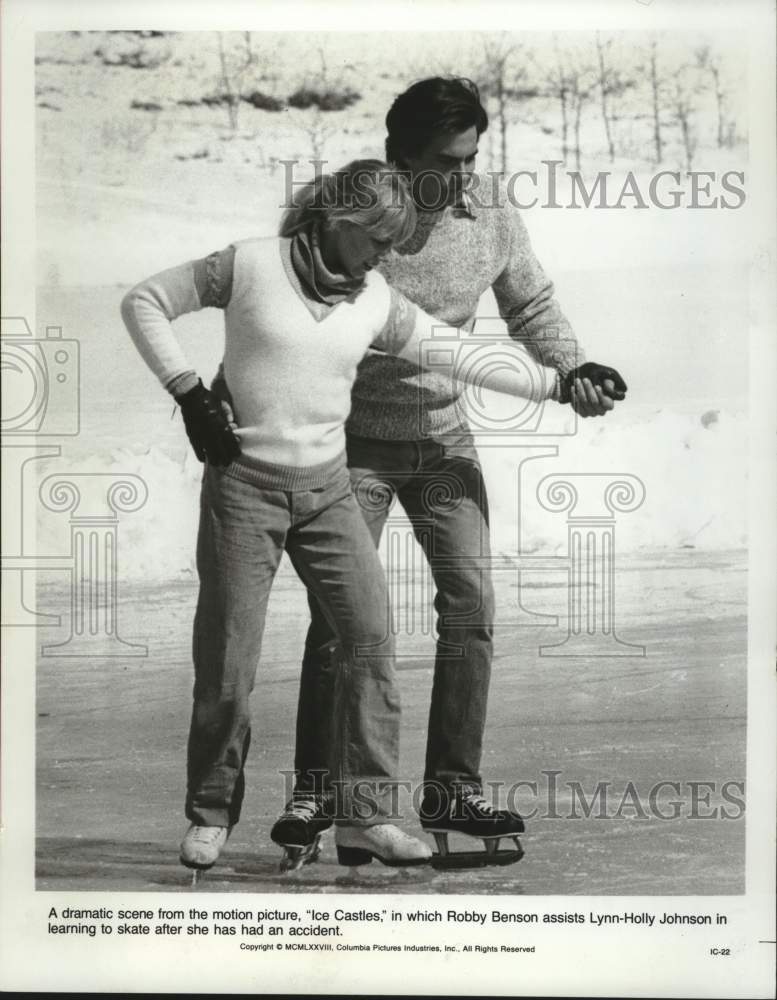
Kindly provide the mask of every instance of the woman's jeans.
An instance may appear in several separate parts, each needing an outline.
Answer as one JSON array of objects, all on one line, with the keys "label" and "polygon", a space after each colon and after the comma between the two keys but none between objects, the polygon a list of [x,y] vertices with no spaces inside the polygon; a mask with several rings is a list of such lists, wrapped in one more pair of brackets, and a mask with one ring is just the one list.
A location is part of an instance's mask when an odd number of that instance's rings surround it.
[{"label": "woman's jeans", "polygon": [[[471,434],[464,430],[460,434],[417,441],[388,441],[348,436],[347,448],[352,487],[376,547],[395,499],[403,508],[430,565],[436,587],[437,645],[429,716],[424,780],[451,790],[464,786],[481,788],[480,768],[492,658],[494,595],[489,569],[490,553],[488,506],[484,481]],[[314,787],[332,763],[331,750],[337,735],[328,725],[329,715],[320,708],[334,697],[338,655],[336,640],[315,592],[309,592],[312,619],[305,648],[298,709],[295,765],[298,789]]]},{"label": "woman's jeans", "polygon": [[188,747],[187,818],[200,825],[232,826],[238,821],[244,792],[244,766],[251,735],[249,703],[259,659],[269,594],[284,551],[321,610],[330,633],[344,648],[331,696],[316,710],[328,715],[319,721],[333,740],[334,779],[341,784],[344,810],[339,820],[365,826],[384,821],[390,805],[390,787],[397,774],[400,704],[395,678],[393,636],[385,576],[370,532],[352,494],[347,467],[344,463],[324,488],[289,491],[263,488],[208,465],[203,476],[197,555],[200,590],[194,625],[193,654],[195,672],[194,701]]}]

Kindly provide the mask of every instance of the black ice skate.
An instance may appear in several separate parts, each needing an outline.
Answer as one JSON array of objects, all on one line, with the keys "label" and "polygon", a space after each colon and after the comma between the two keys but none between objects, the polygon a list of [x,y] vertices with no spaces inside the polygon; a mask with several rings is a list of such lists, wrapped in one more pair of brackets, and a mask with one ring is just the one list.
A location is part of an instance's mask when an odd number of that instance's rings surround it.
[{"label": "black ice skate", "polygon": [[273,826],[270,835],[272,840],[284,848],[284,855],[280,863],[281,872],[296,871],[304,865],[316,861],[321,852],[320,841],[322,833],[332,826],[333,820],[332,810],[333,804],[331,794],[299,791],[295,793]]},{"label": "black ice skate", "polygon": [[[476,789],[464,788],[449,792],[437,787],[427,787],[420,811],[421,828],[434,835],[437,849],[431,860],[432,867],[443,869],[459,869],[512,864],[520,860],[524,853],[517,835],[525,830],[523,820],[517,813],[494,808]],[[450,852],[447,835],[452,832],[482,839],[485,850]],[[511,839],[515,847],[500,850],[499,845],[502,838]]]}]

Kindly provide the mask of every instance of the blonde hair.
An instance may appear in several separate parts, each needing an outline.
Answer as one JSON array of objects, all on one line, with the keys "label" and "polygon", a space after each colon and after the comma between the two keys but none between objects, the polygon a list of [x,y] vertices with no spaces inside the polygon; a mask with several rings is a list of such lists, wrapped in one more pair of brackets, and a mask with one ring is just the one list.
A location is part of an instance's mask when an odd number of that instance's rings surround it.
[{"label": "blonde hair", "polygon": [[393,245],[401,244],[412,234],[416,225],[416,213],[409,187],[405,176],[384,162],[376,159],[359,159],[332,173],[319,175],[310,183],[298,190],[283,215],[280,226],[280,236],[289,237],[318,221],[328,227],[340,222],[348,221],[360,227],[379,240],[391,240]]}]

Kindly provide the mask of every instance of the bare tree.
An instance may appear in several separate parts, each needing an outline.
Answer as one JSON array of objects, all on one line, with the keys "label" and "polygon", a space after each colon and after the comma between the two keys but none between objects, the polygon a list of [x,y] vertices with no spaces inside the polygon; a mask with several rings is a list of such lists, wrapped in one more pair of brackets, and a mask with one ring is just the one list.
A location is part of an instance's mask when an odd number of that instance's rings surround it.
[{"label": "bare tree", "polygon": [[260,34],[258,38],[252,38],[252,49],[256,56],[257,72],[255,80],[262,83],[266,88],[270,96],[276,99],[281,99],[281,68],[287,58],[285,51],[288,43],[282,34],[274,34],[264,35]]},{"label": "bare tree", "polygon": [[342,70],[332,75],[324,46],[320,44],[316,50],[318,61],[318,69],[305,75],[303,87],[299,88],[298,94],[309,92],[308,103],[293,105],[297,109],[291,119],[306,136],[308,140],[311,159],[322,160],[325,147],[328,140],[336,131],[336,126],[329,117],[333,111],[322,109],[321,104],[315,102],[314,97],[320,100],[322,96],[344,91]]},{"label": "bare tree", "polygon": [[560,48],[557,38],[554,38],[554,60],[546,74],[546,92],[558,100],[561,117],[561,133],[562,155],[564,162],[568,161],[570,154],[574,153],[577,170],[581,166],[581,130],[584,108],[592,101],[597,83],[597,77],[587,49]]},{"label": "bare tree", "polygon": [[[510,79],[512,59],[518,49],[517,45],[508,43],[505,35],[499,36],[486,36],[483,41],[483,56],[484,64],[481,76],[481,89],[485,97],[493,100],[499,129],[500,147],[500,171],[504,173],[508,170],[507,138],[509,122],[508,115],[509,99],[511,95]],[[493,136],[488,137],[493,142]]]},{"label": "bare tree", "polygon": [[632,117],[634,121],[647,121],[649,130],[651,151],[650,157],[656,167],[664,162],[667,143],[667,130],[671,124],[676,124],[676,117],[672,111],[673,103],[673,71],[666,56],[662,52],[662,38],[654,34],[647,45],[640,52],[633,69],[635,76],[642,81],[642,86],[637,89],[637,99],[639,106],[635,107]]},{"label": "bare tree", "polygon": [[685,166],[688,171],[693,170],[693,161],[699,142],[696,120],[700,90],[697,67],[685,64],[676,71],[672,82],[670,104],[673,120],[678,127],[685,158]]},{"label": "bare tree", "polygon": [[322,111],[316,106],[310,109],[310,116],[299,126],[309,139],[311,159],[316,160],[323,160],[323,154],[327,141],[335,133],[335,128],[326,119],[326,113]]},{"label": "bare tree", "polygon": [[571,109],[571,86],[566,58],[558,43],[558,39],[555,35],[553,39],[554,61],[548,69],[545,80],[547,93],[558,101],[561,123],[561,152],[562,160],[566,163],[569,153],[569,120]]},{"label": "bare tree", "polygon": [[608,78],[610,72],[605,59],[606,50],[611,46],[611,40],[603,43],[599,32],[596,32],[596,47],[599,71],[598,81],[599,85],[602,117],[605,129],[610,161],[614,161],[615,155],[609,107],[608,105],[610,90]]},{"label": "bare tree", "polygon": [[229,123],[233,133],[238,127],[238,119],[243,86],[246,74],[256,64],[256,57],[253,48],[251,31],[241,32],[242,38],[239,46],[228,48],[225,44],[225,33],[217,32],[221,76],[220,77],[220,94],[227,109]]},{"label": "bare tree", "polygon": [[695,54],[698,68],[711,78],[716,104],[717,118],[717,147],[720,148],[727,144],[728,138],[733,131],[730,127],[731,123],[726,120],[727,99],[728,97],[727,90],[724,80],[723,66],[720,57],[713,53],[710,47],[706,45],[697,49]]},{"label": "bare tree", "polygon": [[660,165],[663,160],[663,146],[662,125],[660,112],[663,94],[663,82],[659,73],[657,40],[652,38],[648,52],[648,76],[650,89],[653,132],[654,160],[656,165]]},{"label": "bare tree", "polygon": [[616,156],[614,126],[616,118],[614,110],[616,101],[630,88],[635,85],[635,81],[624,73],[617,65],[612,51],[613,39],[603,40],[600,33],[596,32],[595,41],[598,75],[597,80],[600,99],[600,105],[607,143],[609,158],[612,163]]},{"label": "bare tree", "polygon": [[581,170],[581,123],[583,110],[586,105],[592,101],[596,85],[592,72],[581,66],[575,66],[569,74],[573,123],[574,144],[573,148],[575,159],[576,169]]}]

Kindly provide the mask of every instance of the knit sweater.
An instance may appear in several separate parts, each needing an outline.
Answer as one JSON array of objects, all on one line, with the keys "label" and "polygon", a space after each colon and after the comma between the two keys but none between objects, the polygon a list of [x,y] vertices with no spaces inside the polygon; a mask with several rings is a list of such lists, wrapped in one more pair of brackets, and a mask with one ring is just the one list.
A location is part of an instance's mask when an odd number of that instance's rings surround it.
[{"label": "knit sweater", "polygon": [[[491,191],[491,180],[481,177],[471,199],[464,195],[459,204],[434,212],[419,212],[417,229],[408,241],[388,254],[378,268],[391,285],[428,313],[454,327],[472,330],[480,296],[491,286],[510,337],[522,344],[533,358],[565,374],[585,360],[570,326],[554,298],[554,288],[534,254],[526,228],[518,211],[510,204],[502,184],[495,205],[485,195],[478,206],[476,191]],[[370,353],[360,364],[352,395],[352,408],[347,428],[356,435],[382,439],[413,440],[447,432],[467,424],[461,385],[438,371],[425,371],[405,360]]]},{"label": "knit sweater", "polygon": [[[212,304],[225,310],[224,374],[233,405],[243,459],[304,469],[330,462],[345,450],[344,426],[351,404],[351,391],[359,362],[369,348],[395,355],[416,366],[433,364],[451,376],[457,374],[457,358],[440,359],[432,333],[438,322],[391,288],[377,271],[369,271],[360,287],[332,306],[313,299],[292,266],[291,240],[268,238],[243,241],[220,253],[164,271],[133,288],[122,301],[122,314],[127,328],[147,364],[167,389],[178,397],[197,380],[171,327],[173,318]],[[531,372],[494,374],[490,387],[534,399],[552,398],[557,392],[554,371],[537,365]]]}]

